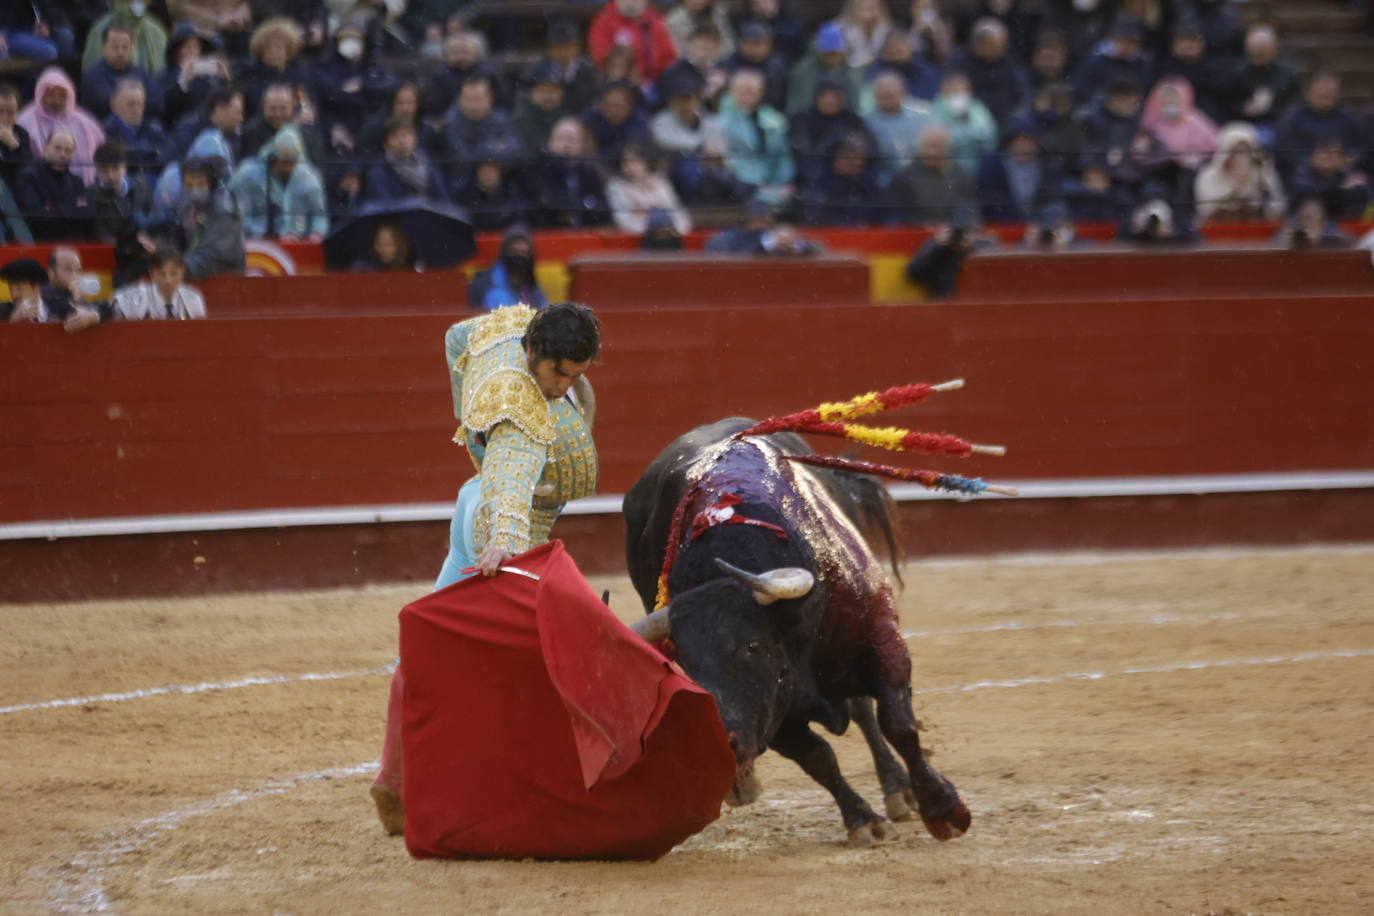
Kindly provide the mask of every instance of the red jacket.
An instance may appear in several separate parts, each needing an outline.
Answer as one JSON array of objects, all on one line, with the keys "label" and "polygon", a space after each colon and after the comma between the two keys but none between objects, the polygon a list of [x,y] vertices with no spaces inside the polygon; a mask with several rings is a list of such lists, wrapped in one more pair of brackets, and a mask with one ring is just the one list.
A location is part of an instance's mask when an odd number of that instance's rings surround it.
[{"label": "red jacket", "polygon": [[593,62],[599,67],[616,44],[632,45],[635,49],[641,77],[647,83],[655,82],[678,57],[669,32],[660,14],[649,7],[639,19],[624,18],[616,8],[613,0],[609,1],[592,22],[588,37],[588,48]]}]

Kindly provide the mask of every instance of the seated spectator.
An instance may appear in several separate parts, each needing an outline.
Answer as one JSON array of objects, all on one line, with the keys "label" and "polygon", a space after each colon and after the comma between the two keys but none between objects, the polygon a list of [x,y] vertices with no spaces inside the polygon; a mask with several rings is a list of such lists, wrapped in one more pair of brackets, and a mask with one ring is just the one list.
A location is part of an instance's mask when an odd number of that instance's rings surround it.
[{"label": "seated spectator", "polygon": [[356,152],[360,133],[369,111],[375,110],[389,98],[396,85],[395,79],[388,74],[381,64],[379,38],[369,39],[367,26],[355,18],[344,21],[336,30],[326,55],[312,67],[313,95],[318,101],[321,132],[329,139],[331,147],[349,152]]},{"label": "seated spectator", "polygon": [[229,185],[241,215],[245,237],[250,238],[266,238],[287,241],[320,241],[328,231],[329,223],[322,177],[307,157],[300,137],[293,127],[286,127],[256,156],[244,160],[234,172]]},{"label": "seated spectator", "polygon": [[1302,100],[1285,112],[1276,127],[1277,163],[1281,177],[1291,180],[1300,163],[1309,157],[1320,139],[1334,136],[1341,140],[1344,150],[1360,150],[1363,138],[1358,124],[1341,103],[1341,78],[1331,71],[1319,70],[1309,78]]},{"label": "seated spectator", "polygon": [[532,238],[528,229],[522,226],[514,226],[508,230],[503,238],[497,259],[490,269],[476,273],[469,286],[469,303],[475,310],[492,311],[502,307],[521,304],[543,309],[549,304],[547,298],[538,285],[535,274],[536,260]]},{"label": "seated spectator", "polygon": [[1113,169],[1121,163],[1136,135],[1141,113],[1142,96],[1139,84],[1126,80],[1116,80],[1107,86],[1104,94],[1082,120],[1086,153]]},{"label": "seated spectator", "polygon": [[640,77],[648,84],[653,84],[678,57],[671,36],[660,14],[649,5],[648,0],[609,0],[593,20],[588,31],[588,47],[592,62],[600,68],[614,47],[627,47],[634,52]]},{"label": "seated spectator", "polygon": [[107,26],[117,23],[131,30],[133,41],[132,63],[150,74],[157,74],[164,66],[168,35],[161,22],[148,8],[147,0],[111,0],[109,12],[94,21],[87,32],[85,45],[81,58],[81,66],[84,71],[101,59],[103,38]]},{"label": "seated spectator", "polygon": [[225,86],[231,81],[228,65],[214,37],[200,33],[188,23],[178,23],[167,46],[166,65],[153,79],[151,94],[159,100],[162,122],[170,132],[185,119],[195,119],[211,90]]},{"label": "seated spectator", "polygon": [[300,57],[303,40],[302,30],[294,21],[285,17],[275,17],[262,22],[253,33],[250,45],[251,60],[241,67],[237,75],[237,82],[242,91],[245,113],[249,117],[255,116],[260,109],[262,92],[271,84],[286,83],[297,93],[310,93],[312,83],[306,62]]},{"label": "seated spectator", "polygon": [[87,301],[87,295],[98,291],[100,284],[93,278],[83,277],[80,256],[73,248],[57,247],[50,254],[48,264],[49,281],[41,291],[42,303],[50,321],[61,321],[67,333],[75,333],[112,319],[114,315],[113,306],[108,302]]},{"label": "seated spectator", "polygon": [[57,67],[49,67],[38,77],[34,100],[20,111],[15,121],[29,133],[35,157],[41,156],[51,136],[59,130],[69,134],[75,144],[71,164],[72,169],[85,184],[94,178],[93,154],[95,149],[105,138],[98,123],[83,109],[78,107],[74,86],[63,70]]},{"label": "seated spectator", "polygon": [[588,143],[582,122],[575,118],[566,118],[554,125],[546,148],[537,161],[530,177],[530,199],[541,204],[540,225],[549,228],[580,228],[603,225],[610,220],[605,199],[603,178],[597,168],[586,159]]},{"label": "seated spectator", "polygon": [[1232,74],[1228,117],[1233,120],[1244,120],[1259,128],[1262,142],[1270,146],[1274,128],[1282,114],[1300,101],[1302,89],[1296,73],[1291,66],[1279,59],[1279,40],[1275,28],[1263,23],[1251,26],[1244,40],[1244,59]]},{"label": "seated spectator", "polygon": [[1317,140],[1316,145],[1307,160],[1298,167],[1293,183],[1295,197],[1305,199],[1320,198],[1326,214],[1331,220],[1357,219],[1362,216],[1370,200],[1368,176],[1355,168],[1353,158],[1348,152],[1339,136],[1329,135]]},{"label": "seated spectator", "polygon": [[1082,158],[1087,146],[1086,132],[1073,116],[1072,89],[1065,83],[1049,83],[1036,90],[1031,103],[1031,112],[1043,148],[1054,161],[1056,169],[1065,175],[1076,174],[1079,170]]},{"label": "seated spectator", "polygon": [[824,80],[836,82],[845,88],[847,106],[854,109],[860,103],[864,71],[849,64],[844,30],[833,22],[821,27],[814,40],[812,51],[792,67],[788,76],[787,104],[786,113],[790,116],[813,106],[818,85]]},{"label": "seated spectator", "polygon": [[572,113],[564,104],[565,89],[556,67],[548,60],[541,60],[532,67],[524,81],[528,89],[517,102],[513,123],[522,150],[533,151],[544,148],[553,124]]},{"label": "seated spectator", "polygon": [[[765,103],[780,111],[786,108],[788,68],[783,56],[775,52],[772,33],[766,24],[756,21],[751,21],[743,24],[739,31],[739,45],[735,53],[724,60],[721,65],[726,75],[726,82],[733,73],[742,68],[754,69],[763,74],[765,81]],[[666,97],[661,90],[660,101],[666,101]]]},{"label": "seated spectator", "polygon": [[602,89],[600,100],[595,108],[584,115],[582,119],[595,145],[604,168],[613,169],[623,148],[629,143],[646,143],[649,138],[648,123],[643,113],[636,108],[633,87],[626,83],[612,83]]},{"label": "seated spectator", "polygon": [[673,215],[667,211],[656,210],[649,213],[645,230],[640,239],[639,248],[643,251],[680,251],[683,246],[683,240],[677,228]]},{"label": "seated spectator", "polygon": [[1074,74],[1075,101],[1080,106],[1093,104],[1104,87],[1116,81],[1131,82],[1144,88],[1150,85],[1153,66],[1142,48],[1143,35],[1139,21],[1129,17],[1120,17],[1111,29],[1106,45],[1083,62]]},{"label": "seated spectator", "polygon": [[665,212],[671,215],[677,234],[681,236],[690,232],[692,223],[690,217],[679,201],[671,183],[656,170],[652,155],[647,146],[640,143],[627,143],[621,150],[618,173],[606,182],[606,197],[615,223],[621,230],[638,235],[645,234],[650,214],[654,212]]},{"label": "seated spectator", "polygon": [[941,65],[950,59],[954,51],[953,29],[941,9],[940,0],[912,0],[909,7],[911,24],[909,34],[916,53],[934,65]]},{"label": "seated spectator", "polygon": [[950,67],[966,75],[974,96],[985,105],[998,125],[1008,123],[1015,112],[1028,103],[1031,94],[1029,78],[1008,52],[1008,31],[1000,20],[986,16],[978,20],[974,27],[969,50],[956,53]]},{"label": "seated spectator", "polygon": [[1068,83],[1070,79],[1068,45],[1062,33],[1054,29],[1042,29],[1036,37],[1030,61],[1029,75],[1034,89],[1038,90],[1050,84]]},{"label": "seated spectator", "polygon": [[896,72],[886,71],[877,77],[873,84],[874,108],[863,118],[875,142],[879,183],[886,186],[897,172],[906,167],[915,157],[921,136],[934,121],[927,105],[907,99],[905,80]]},{"label": "seated spectator", "polygon": [[1322,199],[1318,196],[1299,197],[1295,200],[1292,214],[1272,240],[1279,247],[1302,250],[1313,248],[1333,249],[1352,247],[1354,239],[1339,229],[1326,212]]},{"label": "seated spectator", "polygon": [[125,79],[117,84],[111,99],[112,110],[103,127],[107,141],[118,141],[124,148],[129,167],[139,176],[155,176],[177,156],[174,145],[156,121],[145,115],[146,91],[143,84],[134,79]]},{"label": "seated spectator", "polygon": [[1123,160],[1111,168],[1113,196],[1126,216],[1118,234],[1119,238],[1141,241],[1188,241],[1195,238],[1195,213],[1193,199],[1195,172],[1183,165],[1148,127],[1142,124]]},{"label": "seated spectator", "polygon": [[152,109],[155,114],[158,107],[156,97],[151,96],[151,78],[147,72],[132,63],[133,39],[131,30],[126,26],[112,22],[104,30],[101,59],[83,72],[80,95],[85,107],[97,118],[104,118],[110,114],[110,105],[116,84],[122,80],[131,79],[143,87],[153,103]]},{"label": "seated spectator", "polygon": [[1175,78],[1166,78],[1158,83],[1147,99],[1141,122],[1160,142],[1166,154],[1185,170],[1195,171],[1212,156],[1216,149],[1218,132],[1216,125],[1194,106],[1192,90],[1186,81]]},{"label": "seated spectator", "polygon": [[956,292],[957,278],[968,255],[973,252],[977,239],[977,221],[971,210],[962,209],[947,224],[939,227],[934,236],[918,248],[906,265],[904,273],[909,282],[922,288],[927,299],[949,298]]},{"label": "seated spectator", "polygon": [[1245,34],[1243,25],[1240,20],[1229,7],[1229,0],[1194,0],[1193,9],[1201,23],[1206,43],[1216,57],[1227,59],[1237,59],[1241,54]]},{"label": "seated spectator", "polygon": [[173,131],[172,138],[175,147],[185,155],[200,137],[209,131],[217,134],[219,142],[229,151],[231,162],[236,161],[244,150],[241,141],[245,107],[242,93],[231,86],[221,86],[207,94],[201,112],[194,118],[187,118]]},{"label": "seated spectator", "polygon": [[363,203],[391,203],[418,196],[431,202],[449,203],[442,172],[417,148],[418,140],[414,124],[401,118],[393,118],[387,123],[383,140],[384,158],[368,168],[362,194]]},{"label": "seated spectator", "polygon": [[590,61],[582,55],[582,38],[579,28],[568,20],[558,20],[550,26],[545,46],[545,60],[552,65],[563,88],[563,105],[571,112],[584,111],[595,102],[600,83],[596,71]]},{"label": "seated spectator", "polygon": [[615,84],[624,84],[632,87],[636,106],[647,105],[644,91],[645,83],[640,72],[634,50],[627,46],[615,46],[597,68],[597,99],[604,87]]},{"label": "seated spectator", "polygon": [[972,96],[969,79],[960,71],[950,71],[942,78],[940,92],[932,104],[931,111],[934,121],[945,127],[951,138],[953,159],[960,167],[971,173],[975,173],[982,158],[997,149],[998,126],[988,108]]},{"label": "seated spectator", "polygon": [[14,195],[35,239],[41,241],[86,239],[89,232],[90,209],[85,184],[71,167],[76,147],[72,134],[60,128],[50,135],[41,160],[23,169],[19,174]]},{"label": "seated spectator", "polygon": [[20,107],[20,95],[17,87],[9,83],[0,83],[0,179],[12,188],[19,171],[34,161],[34,151],[28,131],[16,121]]},{"label": "seated spectator", "polygon": [[464,163],[472,161],[479,148],[513,157],[520,152],[519,141],[509,116],[493,108],[493,91],[489,80],[481,76],[475,76],[463,83],[454,106],[445,118],[443,129],[443,140],[447,161],[444,165],[450,169],[461,169]]},{"label": "seated spectator", "polygon": [[1199,222],[1274,220],[1281,218],[1286,208],[1284,191],[1270,156],[1261,145],[1255,126],[1242,122],[1226,125],[1218,135],[1216,155],[1198,172],[1195,184],[1195,199]]},{"label": "seated spectator", "polygon": [[773,208],[764,201],[754,200],[746,204],[743,215],[738,224],[722,230],[706,241],[703,249],[710,252],[734,254],[757,254],[762,252],[761,241],[763,236],[773,225]]},{"label": "seated spectator", "polygon": [[702,111],[701,98],[692,81],[684,80],[670,83],[664,87],[664,100],[667,106],[650,120],[649,129],[653,143],[661,150],[671,155],[688,156],[698,153],[704,145],[712,129],[714,118]]},{"label": "seated spectator", "polygon": [[174,246],[182,255],[188,278],[196,280],[217,274],[242,274],[245,264],[243,224],[232,194],[220,184],[217,167],[209,161],[201,159],[189,159],[181,165],[183,190],[173,229]]},{"label": "seated spectator", "polygon": [[[369,117],[362,128],[357,146],[351,158],[363,162],[363,167],[381,159],[384,154],[384,137],[387,124],[395,117],[413,124],[416,131],[418,148],[432,158],[443,155],[443,137],[421,117],[421,103],[422,95],[416,83],[407,81],[399,84],[392,94],[389,104]],[[307,140],[307,152],[312,150]]]},{"label": "seated spectator", "polygon": [[48,280],[47,272],[38,261],[31,258],[22,258],[6,263],[0,270],[0,278],[5,281],[9,289],[10,301],[0,304],[0,321],[8,323],[36,323],[54,320],[47,313],[42,303],[41,290]]},{"label": "seated spectator", "polygon": [[125,149],[117,142],[108,141],[97,148],[95,157],[97,174],[96,181],[86,190],[91,207],[92,223],[91,236],[94,240],[114,245],[115,266],[112,279],[113,286],[117,288],[140,279],[148,268],[146,247],[140,237],[141,230],[147,225],[152,208],[151,192],[141,175],[128,173]]},{"label": "seated spectator", "polygon": [[1076,222],[1108,223],[1119,226],[1137,206],[1138,201],[1134,200],[1131,188],[1114,181],[1113,172],[1102,158],[1090,154],[1081,163],[1081,168],[1074,174],[1066,175],[1063,185],[1065,201],[1069,217]]},{"label": "seated spectator", "polygon": [[865,70],[870,87],[862,94],[860,110],[871,111],[871,95],[872,81],[885,72],[895,73],[902,79],[905,93],[914,99],[928,101],[934,98],[939,89],[939,73],[915,55],[909,35],[899,31],[891,31],[884,42],[877,59]]},{"label": "seated spectator", "polygon": [[663,18],[679,59],[690,55],[689,45],[696,30],[703,26],[713,26],[718,44],[716,51],[716,59],[732,54],[736,47],[734,32],[725,0],[681,0]]},{"label": "seated spectator", "polygon": [[11,244],[32,245],[34,240],[20,211],[19,206],[6,182],[0,178],[0,245]]},{"label": "seated spectator", "polygon": [[920,135],[917,157],[894,176],[884,197],[891,208],[891,220],[899,223],[924,225],[950,222],[958,212],[970,209],[976,205],[977,193],[973,178],[954,158],[952,142],[948,129],[934,123]]},{"label": "seated spectator", "polygon": [[665,87],[671,82],[694,82],[707,104],[713,107],[724,87],[728,76],[723,64],[721,31],[713,24],[709,22],[696,26],[686,42],[685,50],[678,59],[666,69],[656,84],[656,93],[660,100],[666,97]]},{"label": "seated spectator", "polygon": [[492,106],[504,108],[506,103],[504,84],[497,72],[486,59],[485,40],[480,33],[469,30],[461,30],[449,34],[443,41],[443,65],[422,83],[422,110],[425,116],[434,117],[444,116],[470,79],[485,79],[492,96]]},{"label": "seated spectator", "polygon": [[[956,35],[970,36],[982,19],[993,19],[1004,27],[1008,36],[1008,54],[1017,61],[1023,63],[1029,60],[1033,52],[1035,38],[1040,33],[1044,16],[1041,10],[1044,0],[974,0],[974,2],[962,4],[963,10],[956,9],[954,17]],[[1129,4],[1139,0],[1120,0],[1116,5],[1119,11],[1124,11]]]},{"label": "seated spectator", "polygon": [[874,63],[888,35],[895,29],[884,0],[846,0],[842,12],[832,23],[842,29],[847,50],[847,60],[850,66],[861,70]]},{"label": "seated spectator", "polygon": [[1227,120],[1233,100],[1231,64],[1208,55],[1202,28],[1197,19],[1190,15],[1184,15],[1175,26],[1168,55],[1160,61],[1156,73],[1157,78],[1175,77],[1185,79],[1194,89],[1197,108],[1218,124]]},{"label": "seated spectator", "polygon": [[1019,119],[1013,122],[1006,133],[1002,153],[985,156],[980,165],[976,180],[977,189],[983,220],[989,223],[1014,223],[1045,225],[1051,208],[1062,205],[1061,176],[1055,171],[1053,161],[1045,155],[1032,125],[1028,119]]},{"label": "seated spectator", "polygon": [[710,141],[720,152],[730,173],[738,180],[756,189],[769,203],[777,203],[790,194],[790,187],[795,174],[788,138],[787,122],[783,115],[763,103],[764,78],[754,70],[739,70],[731,78],[728,96],[722,101],[715,125],[716,136]]},{"label": "seated spectator", "polygon": [[411,254],[409,244],[400,226],[392,223],[381,223],[375,230],[369,251],[352,264],[351,269],[355,271],[414,271],[415,267]]},{"label": "seated spectator", "polygon": [[872,158],[871,140],[866,133],[854,133],[838,139],[828,152],[824,168],[817,180],[802,193],[804,221],[811,225],[852,226],[871,226],[882,221],[877,170]]},{"label": "seated spectator", "polygon": [[314,111],[308,108],[298,111],[294,92],[288,84],[279,83],[268,86],[263,92],[259,114],[242,127],[239,146],[245,157],[259,156],[284,128],[291,126],[304,145],[305,154],[310,163],[318,169],[330,158],[324,141],[315,123],[302,123]]},{"label": "seated spectator", "polygon": [[66,16],[53,0],[31,0],[31,2],[13,2],[0,6],[0,59],[43,61],[54,61],[61,57],[74,57],[74,35]]},{"label": "seated spectator", "polygon": [[[217,163],[216,168],[228,175],[239,160],[240,144],[239,131],[243,121],[243,99],[241,93],[229,87],[220,87],[207,95],[204,114],[198,122],[201,126],[187,148],[185,157],[212,160]],[[169,213],[176,210],[180,204],[183,185],[180,163],[172,162],[164,169],[154,187],[154,207]]]},{"label": "seated spectator", "polygon": [[863,135],[870,151],[876,146],[863,117],[847,105],[844,85],[831,80],[823,80],[817,85],[815,98],[810,109],[791,115],[788,131],[798,187],[805,187],[818,179],[826,170],[830,152],[836,141],[843,137],[855,134]]},{"label": "seated spectator", "polygon": [[207,315],[203,295],[193,287],[185,284],[186,270],[181,254],[169,248],[160,248],[152,255],[149,280],[116,290],[113,306],[118,317],[125,320],[173,320],[204,319]]},{"label": "seated spectator", "polygon": [[467,210],[470,224],[476,231],[501,231],[520,221],[528,218],[528,204],[524,199],[508,156],[499,151],[479,149],[466,174],[453,184],[452,195],[455,203]]},{"label": "seated spectator", "polygon": [[[745,0],[735,5],[735,28],[738,35],[745,23],[756,22],[766,26],[773,39],[773,49],[789,67],[803,57],[807,50],[806,31],[802,25],[786,8],[786,0]],[[778,106],[779,111],[785,110]]]}]

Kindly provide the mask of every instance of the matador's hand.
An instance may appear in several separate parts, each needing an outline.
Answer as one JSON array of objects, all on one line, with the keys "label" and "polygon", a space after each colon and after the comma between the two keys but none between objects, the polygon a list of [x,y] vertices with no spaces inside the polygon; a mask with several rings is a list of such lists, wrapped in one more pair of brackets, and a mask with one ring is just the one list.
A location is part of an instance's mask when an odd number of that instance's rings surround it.
[{"label": "matador's hand", "polygon": [[483,576],[491,577],[496,575],[500,566],[507,560],[515,555],[499,545],[491,545],[482,551],[478,557],[475,565]]}]

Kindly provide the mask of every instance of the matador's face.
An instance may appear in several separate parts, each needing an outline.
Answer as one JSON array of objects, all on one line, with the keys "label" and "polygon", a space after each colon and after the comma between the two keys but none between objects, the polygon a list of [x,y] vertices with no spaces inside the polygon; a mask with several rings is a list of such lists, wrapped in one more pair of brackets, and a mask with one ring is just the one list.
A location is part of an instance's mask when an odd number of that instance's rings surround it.
[{"label": "matador's face", "polygon": [[556,360],[549,358],[537,359],[531,351],[527,350],[529,370],[540,390],[547,399],[556,400],[565,396],[573,384],[586,372],[590,365],[590,360],[579,362],[566,359]]}]

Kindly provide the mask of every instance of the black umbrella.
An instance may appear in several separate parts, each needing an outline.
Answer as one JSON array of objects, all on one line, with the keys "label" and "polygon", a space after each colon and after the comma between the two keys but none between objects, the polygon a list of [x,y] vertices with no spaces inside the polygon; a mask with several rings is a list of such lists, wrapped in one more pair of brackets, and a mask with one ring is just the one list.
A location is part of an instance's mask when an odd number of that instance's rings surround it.
[{"label": "black umbrella", "polygon": [[346,268],[370,253],[374,235],[379,224],[391,224],[399,227],[407,239],[413,262],[428,268],[453,267],[476,253],[474,233],[463,210],[448,204],[432,202],[418,196],[396,200],[365,204],[350,218],[336,227],[324,240],[324,250],[327,267]]}]

